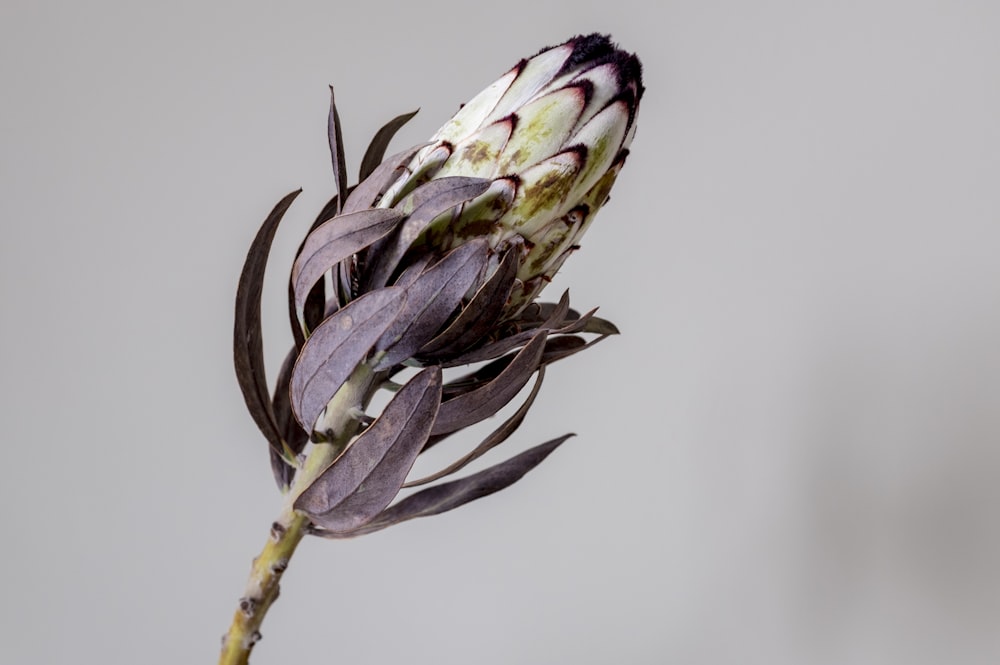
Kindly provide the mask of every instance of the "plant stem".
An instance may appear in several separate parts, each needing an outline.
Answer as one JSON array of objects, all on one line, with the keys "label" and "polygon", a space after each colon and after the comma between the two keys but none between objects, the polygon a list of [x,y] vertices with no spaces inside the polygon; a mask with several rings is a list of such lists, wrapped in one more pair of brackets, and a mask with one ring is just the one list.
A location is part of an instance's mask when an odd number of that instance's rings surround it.
[{"label": "plant stem", "polygon": [[254,560],[245,593],[240,599],[229,630],[225,637],[219,665],[246,665],[252,648],[261,636],[259,628],[267,611],[279,593],[279,582],[298,544],[304,535],[309,523],[308,518],[287,507],[272,525],[270,537],[261,552]]},{"label": "plant stem", "polygon": [[230,628],[224,637],[219,665],[247,665],[251,649],[261,637],[260,627],[269,608],[279,594],[279,582],[296,548],[306,534],[310,523],[308,517],[294,509],[294,504],[299,495],[315,481],[341,453],[358,430],[358,415],[363,412],[383,376],[372,372],[368,364],[361,364],[328,404],[322,430],[333,434],[329,440],[314,444],[287,494],[284,508],[276,521],[272,523],[269,537],[259,555],[254,559],[245,591],[234,614]]}]

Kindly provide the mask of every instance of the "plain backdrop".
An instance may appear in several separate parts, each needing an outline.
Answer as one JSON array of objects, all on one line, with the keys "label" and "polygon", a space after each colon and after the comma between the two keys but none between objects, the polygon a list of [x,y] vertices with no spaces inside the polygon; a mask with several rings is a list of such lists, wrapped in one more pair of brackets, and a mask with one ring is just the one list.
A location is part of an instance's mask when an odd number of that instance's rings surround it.
[{"label": "plain backdrop", "polygon": [[605,31],[644,60],[646,89],[633,151],[607,206],[546,297],[570,287],[577,307],[599,306],[624,334],[552,368],[526,424],[483,464],[571,430],[579,434],[515,487],[454,512],[349,542],[306,541],[294,559],[251,662],[383,664],[637,663],[774,664],[997,663],[1000,658],[1000,7],[992,0],[825,2],[762,1],[417,3],[5,2],[0,15],[0,409],[5,454],[0,492],[0,663],[210,664],[280,500],[270,477],[265,442],[244,410],[231,365],[232,302],[243,257],[260,221],[282,195],[304,187],[279,234],[264,296],[266,350],[272,378],[289,341],[283,303],[287,269],[300,237],[333,188],[325,136],[328,84],[336,85],[349,158],[356,167],[372,132],[396,113],[422,108],[393,146],[422,142],[465,101],[523,57],[578,33]]}]

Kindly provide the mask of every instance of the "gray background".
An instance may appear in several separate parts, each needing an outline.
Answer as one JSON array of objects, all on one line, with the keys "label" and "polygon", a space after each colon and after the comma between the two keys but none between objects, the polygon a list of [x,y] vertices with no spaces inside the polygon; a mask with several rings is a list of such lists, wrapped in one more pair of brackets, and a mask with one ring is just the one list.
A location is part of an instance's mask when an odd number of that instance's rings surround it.
[{"label": "gray background", "polygon": [[422,142],[463,102],[525,55],[579,32],[606,31],[645,61],[647,89],[631,158],[606,209],[547,296],[570,285],[577,306],[599,305],[625,334],[551,370],[538,402],[507,453],[571,430],[580,434],[513,489],[458,511],[351,542],[307,541],[296,556],[253,659],[254,663],[1000,663],[1000,260],[1000,6],[993,2],[639,2],[338,3],[34,3],[5,1],[0,12],[0,303],[0,388],[5,458],[1,489],[0,660],[4,663],[212,663],[251,562],[279,508],[262,440],[243,408],[230,363],[232,300],[242,259],[259,221],[281,195],[305,187],[279,237],[265,295],[266,339],[272,376],[288,342],[283,306],[284,275],[299,237],[332,189],[324,131],[328,83],[336,84],[353,165],[382,121],[419,105],[423,110],[394,145]]}]

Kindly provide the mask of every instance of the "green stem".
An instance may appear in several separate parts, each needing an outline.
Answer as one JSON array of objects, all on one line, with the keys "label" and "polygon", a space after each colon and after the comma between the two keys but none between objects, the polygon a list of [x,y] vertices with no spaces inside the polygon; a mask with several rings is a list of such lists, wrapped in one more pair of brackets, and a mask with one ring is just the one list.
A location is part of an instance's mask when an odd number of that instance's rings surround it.
[{"label": "green stem", "polygon": [[224,637],[219,665],[246,665],[253,646],[261,637],[259,629],[268,610],[279,594],[279,582],[296,548],[306,534],[310,525],[309,518],[294,509],[295,500],[340,454],[357,431],[359,424],[357,417],[365,408],[383,376],[372,372],[369,365],[361,364],[328,404],[323,430],[333,433],[330,440],[314,444],[287,494],[283,510],[271,527],[270,535],[261,552],[254,560],[245,591],[234,614],[230,628]]}]

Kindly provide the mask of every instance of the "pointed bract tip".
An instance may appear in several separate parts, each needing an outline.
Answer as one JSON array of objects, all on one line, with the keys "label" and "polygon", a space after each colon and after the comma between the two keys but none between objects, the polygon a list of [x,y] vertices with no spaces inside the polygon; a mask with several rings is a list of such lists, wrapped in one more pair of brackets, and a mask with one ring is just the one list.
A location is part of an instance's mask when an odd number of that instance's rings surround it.
[{"label": "pointed bract tip", "polygon": [[609,62],[614,64],[618,77],[618,86],[624,89],[634,82],[636,90],[636,101],[640,100],[644,91],[642,80],[642,65],[637,56],[622,49],[606,34],[592,33],[585,35],[578,35],[561,44],[541,49],[536,56],[549,50],[568,44],[572,45],[573,51],[564,63],[557,75],[558,76],[577,69],[589,69]]},{"label": "pointed bract tip", "polygon": [[611,40],[610,35],[595,33],[585,35],[579,35],[567,41],[573,45],[573,52],[563,67],[565,71],[590,62],[602,61],[613,55],[618,50],[616,44]]}]

